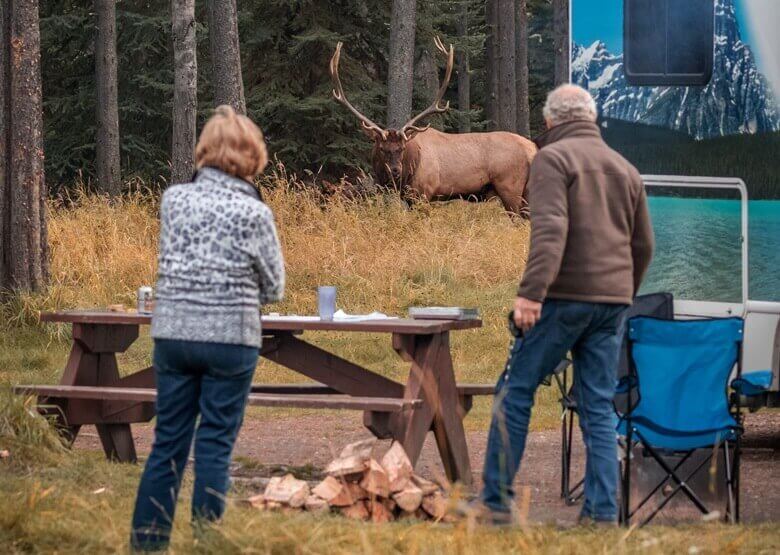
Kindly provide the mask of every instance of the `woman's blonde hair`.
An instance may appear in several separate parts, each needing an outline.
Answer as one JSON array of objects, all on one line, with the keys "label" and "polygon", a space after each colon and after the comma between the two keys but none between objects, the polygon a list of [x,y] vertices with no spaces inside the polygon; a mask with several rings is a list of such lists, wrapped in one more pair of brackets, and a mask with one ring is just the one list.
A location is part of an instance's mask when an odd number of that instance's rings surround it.
[{"label": "woman's blonde hair", "polygon": [[234,176],[244,179],[252,179],[262,173],[268,161],[267,151],[262,132],[257,125],[244,115],[237,114],[233,108],[227,105],[222,105],[215,109],[214,115],[208,120],[201,133],[195,151],[195,163],[197,169],[207,166],[214,167]]}]

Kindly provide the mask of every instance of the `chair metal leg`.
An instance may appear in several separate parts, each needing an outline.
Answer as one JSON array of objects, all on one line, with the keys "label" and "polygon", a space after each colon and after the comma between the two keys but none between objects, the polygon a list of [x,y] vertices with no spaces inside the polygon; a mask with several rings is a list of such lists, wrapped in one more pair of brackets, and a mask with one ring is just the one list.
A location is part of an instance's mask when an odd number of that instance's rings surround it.
[{"label": "chair metal leg", "polygon": [[[653,510],[651,514],[642,521],[640,527],[647,525],[668,503],[675,495],[681,491],[686,494],[703,514],[708,514],[709,511],[686,483],[707,464],[712,460],[712,454],[703,460],[698,466],[681,481],[673,472],[671,476],[677,483],[676,488],[666,496],[660,504]],[[653,455],[657,462],[669,473],[668,466],[662,463],[660,459]],[[653,454],[652,449],[647,449]]]},{"label": "chair metal leg", "polygon": [[726,475],[727,493],[727,509],[725,517],[725,520],[733,524],[735,523],[735,501],[733,488],[734,484],[732,473],[732,467],[729,455],[729,442],[725,441],[723,445],[724,459],[724,466]]},{"label": "chair metal leg", "polygon": [[566,373],[556,371],[553,375],[561,395],[560,401],[562,406],[561,425],[561,497],[567,505],[575,505],[584,495],[584,477],[572,486],[571,481],[571,468],[574,422],[575,412],[572,408],[573,406]]},{"label": "chair metal leg", "polygon": [[[658,483],[655,488],[646,495],[637,505],[633,511],[629,511],[629,515],[632,516],[642,507],[664,486],[668,483],[673,474],[667,474],[667,476]],[[675,466],[673,469],[675,472],[693,455],[694,451],[689,451]]]},{"label": "chair metal leg", "polygon": [[561,450],[561,498],[565,500],[568,496],[569,488],[570,469],[569,464],[570,459],[569,454],[570,453],[568,427],[567,411],[565,408],[562,415],[561,428],[562,441]]},{"label": "chair metal leg", "polygon": [[738,434],[735,444],[734,451],[733,478],[735,486],[734,488],[735,494],[735,523],[739,524],[740,520],[740,495],[741,461],[741,438]]},{"label": "chair metal leg", "polygon": [[629,423],[626,438],[625,454],[623,462],[623,477],[621,485],[621,508],[620,523],[626,527],[630,526],[631,519],[630,508],[630,480],[631,468],[632,446],[632,433],[633,429]]},{"label": "chair metal leg", "polygon": [[685,479],[680,479],[662,457],[649,445],[643,439],[639,432],[635,431],[640,440],[645,448],[658,463],[672,478],[678,484],[678,488],[667,499],[672,497],[678,490],[682,491],[697,507],[704,514],[708,514],[709,510],[707,508],[695,492],[690,488],[686,482],[707,462],[711,460],[712,456],[706,457],[702,463]]}]

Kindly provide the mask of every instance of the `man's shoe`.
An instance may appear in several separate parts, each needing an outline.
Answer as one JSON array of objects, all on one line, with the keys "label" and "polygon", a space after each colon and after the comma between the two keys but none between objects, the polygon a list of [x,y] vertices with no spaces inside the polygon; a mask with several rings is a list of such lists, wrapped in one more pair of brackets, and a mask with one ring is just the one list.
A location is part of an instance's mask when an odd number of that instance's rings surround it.
[{"label": "man's shoe", "polygon": [[582,527],[595,528],[602,528],[606,529],[611,528],[617,528],[618,524],[616,520],[596,520],[589,516],[581,515],[578,519],[577,524]]},{"label": "man's shoe", "polygon": [[517,521],[514,512],[495,511],[486,506],[481,500],[477,499],[467,503],[460,504],[455,508],[455,512],[458,516],[467,520],[472,520],[479,524],[491,526],[513,526]]}]

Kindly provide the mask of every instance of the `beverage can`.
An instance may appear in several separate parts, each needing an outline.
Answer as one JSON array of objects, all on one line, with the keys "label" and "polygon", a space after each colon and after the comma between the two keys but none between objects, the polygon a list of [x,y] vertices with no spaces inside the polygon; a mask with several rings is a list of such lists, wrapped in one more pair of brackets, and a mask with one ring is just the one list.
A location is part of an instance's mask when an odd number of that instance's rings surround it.
[{"label": "beverage can", "polygon": [[137,310],[139,314],[151,314],[153,311],[153,291],[152,287],[147,286],[143,286],[138,289],[138,305]]}]

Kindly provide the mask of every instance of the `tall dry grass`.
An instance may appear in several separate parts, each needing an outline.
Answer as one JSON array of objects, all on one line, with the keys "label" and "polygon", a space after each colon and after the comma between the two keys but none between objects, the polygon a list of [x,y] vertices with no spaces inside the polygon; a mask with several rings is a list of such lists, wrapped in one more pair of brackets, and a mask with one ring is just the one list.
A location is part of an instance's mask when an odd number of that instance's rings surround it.
[{"label": "tall dry grass", "polygon": [[[340,285],[340,300],[347,310],[384,310],[397,313],[422,302],[447,302],[465,290],[489,290],[517,283],[527,252],[528,225],[510,220],[497,203],[481,204],[456,203],[433,205],[424,203],[410,210],[394,197],[372,197],[356,200],[334,198],[324,204],[320,196],[292,187],[289,182],[277,181],[263,193],[274,212],[283,244],[288,274],[288,290],[280,310],[305,311],[314,308],[313,288],[324,283]],[[110,305],[123,302],[132,305],[137,286],[154,283],[159,227],[157,217],[158,199],[149,192],[136,192],[111,203],[102,197],[78,192],[67,203],[55,202],[50,206],[49,231],[51,255],[51,286],[46,294],[16,299],[16,321],[34,315],[36,310]]]},{"label": "tall dry grass", "polygon": [[[315,286],[326,284],[338,286],[338,305],[348,312],[359,313],[377,310],[403,316],[411,305],[455,305],[480,307],[486,324],[482,330],[453,334],[455,366],[461,381],[493,383],[503,367],[508,341],[504,316],[510,304],[527,254],[528,224],[510,219],[497,202],[482,204],[459,202],[417,205],[410,210],[393,195],[367,197],[353,200],[337,197],[326,200],[278,172],[264,181],[263,196],[274,212],[280,233],[288,272],[285,300],[267,310],[299,314],[316,312]],[[71,198],[50,204],[49,232],[51,259],[51,286],[42,294],[17,296],[0,307],[3,330],[15,330],[15,335],[0,338],[0,382],[56,381],[66,353],[67,326],[47,326],[46,340],[33,331],[40,311],[107,306],[120,303],[133,307],[137,287],[154,283],[157,257],[159,197],[142,189],[112,202],[103,197],[77,192]],[[386,336],[332,334],[312,336],[312,341],[394,378],[404,380],[409,368],[396,356]],[[301,381],[301,376],[263,362],[256,378],[263,381]],[[129,367],[147,363],[151,344],[144,336],[124,358]],[[487,418],[489,402],[478,403],[474,413]],[[555,409],[543,403],[549,420],[544,427],[554,424]]]}]

